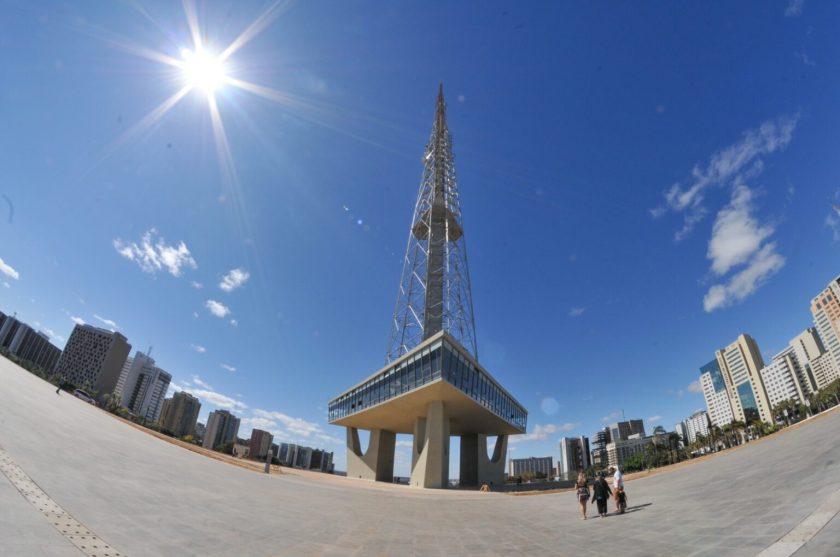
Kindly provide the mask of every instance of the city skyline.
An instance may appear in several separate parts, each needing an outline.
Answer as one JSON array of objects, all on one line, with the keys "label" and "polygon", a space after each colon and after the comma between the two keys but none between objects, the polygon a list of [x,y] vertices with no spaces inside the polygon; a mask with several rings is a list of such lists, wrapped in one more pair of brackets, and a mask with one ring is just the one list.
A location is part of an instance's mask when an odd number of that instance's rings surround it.
[{"label": "city skyline", "polygon": [[[190,42],[182,7],[148,2],[148,13],[168,34],[130,7],[90,4],[9,9],[4,23],[3,65],[15,86],[1,92],[9,129],[3,148],[9,159],[0,225],[0,308],[66,344],[75,321],[118,330],[172,374],[172,389],[188,388],[202,400],[200,421],[217,408],[241,415],[243,430],[256,427],[302,445],[327,445],[343,470],[343,432],[327,425],[325,383],[344,384],[381,366],[413,197],[436,85],[443,80],[455,109],[451,114],[468,229],[477,327],[484,365],[530,410],[528,434],[512,439],[509,456],[554,455],[560,437],[588,436],[624,415],[667,428],[705,406],[698,382],[698,367],[744,331],[757,339],[766,363],[812,323],[808,302],[836,276],[838,217],[830,207],[837,194],[836,142],[825,124],[837,116],[838,63],[827,56],[838,6],[807,4],[798,17],[785,17],[784,6],[661,7],[653,21],[625,6],[604,15],[592,6],[516,7],[489,5],[486,25],[475,29],[467,6],[449,8],[452,26],[471,29],[458,38],[438,30],[433,42],[422,36],[430,11],[419,3],[372,17],[373,7],[306,5],[282,12],[231,59],[237,76],[293,93],[307,103],[280,105],[225,89],[218,96],[238,174],[238,190],[221,180],[205,97],[190,93],[153,129],[120,143],[125,132],[175,92],[172,73],[119,47],[120,40],[171,51]],[[209,42],[222,47],[261,15],[261,4],[245,4],[232,14],[201,7]],[[732,21],[752,28],[748,46]],[[405,477],[408,463],[398,461],[396,473]],[[689,44],[707,44],[699,55]],[[101,35],[105,21],[115,35]]]}]

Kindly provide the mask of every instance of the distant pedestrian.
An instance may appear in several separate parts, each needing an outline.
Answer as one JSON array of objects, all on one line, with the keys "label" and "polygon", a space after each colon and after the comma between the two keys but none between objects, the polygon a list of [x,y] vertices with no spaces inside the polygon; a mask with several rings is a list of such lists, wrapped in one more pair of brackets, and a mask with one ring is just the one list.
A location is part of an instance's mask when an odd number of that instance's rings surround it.
[{"label": "distant pedestrian", "polygon": [[590,493],[587,478],[582,470],[577,477],[576,486],[576,493],[580,506],[583,520],[586,520],[587,516],[587,512],[586,508]]},{"label": "distant pedestrian", "polygon": [[56,394],[59,395],[61,390],[64,385],[64,380],[62,379],[60,379],[56,390]]},{"label": "distant pedestrian", "polygon": [[623,475],[618,467],[610,467],[609,471],[613,476],[613,491],[616,510],[620,512],[621,500],[624,489]]},{"label": "distant pedestrian", "polygon": [[602,517],[606,517],[607,511],[607,501],[611,493],[610,487],[604,477],[604,472],[599,472],[598,477],[593,484],[593,489],[592,502],[596,502],[599,514]]}]

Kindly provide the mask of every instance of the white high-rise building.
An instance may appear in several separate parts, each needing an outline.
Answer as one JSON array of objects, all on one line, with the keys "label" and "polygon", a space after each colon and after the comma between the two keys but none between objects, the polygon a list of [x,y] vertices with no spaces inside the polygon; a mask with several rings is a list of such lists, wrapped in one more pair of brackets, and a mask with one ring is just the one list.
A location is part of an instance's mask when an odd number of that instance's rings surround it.
[{"label": "white high-rise building", "polygon": [[795,354],[794,348],[790,346],[772,358],[772,362],[759,371],[766,390],[771,409],[782,401],[789,400],[799,403],[804,402],[806,397],[797,373],[798,364]]},{"label": "white high-rise building", "polygon": [[155,421],[159,419],[164,398],[171,381],[171,375],[155,365],[155,360],[138,350],[133,357],[127,359],[119,378],[115,392],[121,396],[121,405],[127,408],[134,414],[142,417],[149,421]]},{"label": "white high-rise building", "polygon": [[700,381],[710,420],[713,425],[721,427],[730,423],[734,420],[733,412],[725,382],[719,366],[716,358],[701,368]]},{"label": "white high-rise building", "polygon": [[693,414],[688,418],[684,422],[689,444],[697,441],[697,436],[699,435],[708,436],[710,432],[709,423],[709,418],[707,412],[701,410]]},{"label": "white high-rise building", "polygon": [[823,385],[817,385],[821,388],[838,378],[837,372],[840,368],[840,277],[837,277],[819,294],[811,302],[811,312],[823,345],[832,358],[835,365],[830,367],[823,362],[822,369],[826,374]]},{"label": "white high-rise building", "polygon": [[759,372],[765,366],[757,344],[753,338],[745,334],[741,334],[735,341],[725,348],[716,352],[716,357],[726,385],[733,414],[735,419],[747,423],[753,420],[759,420],[769,423],[773,422],[772,412],[768,401],[766,391]]},{"label": "white high-rise building", "polygon": [[[826,351],[817,332],[816,328],[810,327],[798,335],[790,341],[789,345],[793,350],[796,366],[796,372],[797,378],[805,396],[809,396],[819,388],[813,369],[812,362],[827,352]],[[833,358],[830,357],[825,360],[833,362]]]},{"label": "white high-rise building", "polygon": [[560,475],[570,478],[575,472],[584,470],[590,466],[589,441],[584,435],[577,438],[571,438],[563,437],[559,442],[560,458],[558,462]]}]

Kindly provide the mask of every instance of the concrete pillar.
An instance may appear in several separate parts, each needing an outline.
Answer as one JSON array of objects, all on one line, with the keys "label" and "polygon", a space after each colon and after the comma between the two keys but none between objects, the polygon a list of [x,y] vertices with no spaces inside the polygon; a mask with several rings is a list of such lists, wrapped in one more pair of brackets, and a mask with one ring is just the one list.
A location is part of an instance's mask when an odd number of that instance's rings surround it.
[{"label": "concrete pillar", "polygon": [[487,457],[487,434],[463,434],[461,438],[460,467],[461,473],[460,480],[461,486],[500,485],[504,484],[504,470],[507,447],[507,435],[498,435],[492,458]]},{"label": "concrete pillar", "polygon": [[396,436],[394,432],[376,429],[370,431],[370,438],[367,451],[362,453],[359,436],[357,428],[346,427],[347,445],[347,477],[358,478],[393,483],[393,476]]},{"label": "concrete pillar", "polygon": [[410,485],[415,487],[434,488],[448,488],[449,446],[450,438],[450,425],[443,401],[435,401],[428,404],[426,417],[416,419],[414,430],[414,440],[412,444],[412,468]]}]

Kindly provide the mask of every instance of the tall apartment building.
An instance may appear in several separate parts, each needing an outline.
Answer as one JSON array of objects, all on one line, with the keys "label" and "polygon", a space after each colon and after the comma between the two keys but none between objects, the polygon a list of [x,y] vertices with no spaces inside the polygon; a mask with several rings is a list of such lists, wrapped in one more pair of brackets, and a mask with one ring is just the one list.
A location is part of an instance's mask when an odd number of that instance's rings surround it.
[{"label": "tall apartment building", "polygon": [[638,435],[643,439],[646,435],[643,420],[639,419],[634,420],[624,421],[615,423],[610,426],[611,441],[623,440],[627,440],[633,435]]},{"label": "tall apartment building", "polygon": [[807,396],[800,380],[800,376],[797,372],[799,365],[793,347],[790,346],[772,358],[772,362],[759,371],[766,390],[769,404],[771,409],[784,400],[790,400],[797,403],[805,402]]},{"label": "tall apartment building", "polygon": [[683,422],[685,429],[685,435],[689,443],[692,443],[696,441],[698,435],[708,436],[710,432],[710,427],[709,416],[707,412],[701,410],[693,414]]},{"label": "tall apartment building", "polygon": [[822,343],[833,361],[834,367],[822,362],[820,370],[824,372],[823,383],[827,384],[837,379],[840,368],[840,277],[837,277],[821,292],[811,301],[811,312]]},{"label": "tall apartment building", "polygon": [[249,457],[253,459],[264,459],[269,451],[273,439],[273,435],[266,431],[254,428],[252,432],[249,444]]},{"label": "tall apartment building", "polygon": [[716,357],[726,385],[733,414],[736,420],[746,422],[757,420],[772,423],[773,419],[766,391],[759,372],[765,366],[757,344],[753,338],[745,334],[741,334],[734,342],[725,348],[716,352]]},{"label": "tall apartment building", "polygon": [[712,425],[721,427],[730,423],[734,420],[734,416],[726,384],[717,359],[715,359],[700,368],[700,382],[703,392],[709,415]]},{"label": "tall apartment building", "polygon": [[181,437],[194,434],[197,420],[200,411],[201,405],[200,401],[192,395],[186,392],[176,392],[172,398],[165,399],[163,404],[159,421],[161,428],[171,431],[177,437]]},{"label": "tall apartment building", "polygon": [[142,417],[149,421],[157,421],[160,415],[164,398],[172,378],[170,374],[155,365],[155,359],[137,350],[133,358],[129,357],[124,365],[114,393],[121,395],[121,404],[134,414]]},{"label": "tall apartment building", "polygon": [[213,449],[219,446],[236,440],[241,420],[226,410],[217,410],[209,414],[206,426],[203,442],[203,447]]},{"label": "tall apartment building", "polygon": [[[808,397],[820,388],[819,384],[813,371],[813,362],[827,353],[815,327],[810,327],[798,335],[790,341],[789,345],[793,350],[796,363],[796,375],[804,394]],[[830,356],[824,361],[833,363],[833,357]],[[835,370],[837,366],[832,366]]]},{"label": "tall apartment building", "polygon": [[549,456],[545,457],[531,457],[519,459],[513,459],[509,460],[509,477],[515,477],[520,476],[526,473],[542,474],[546,478],[552,477],[553,473],[553,457]]},{"label": "tall apartment building", "polygon": [[61,350],[52,344],[46,334],[36,331],[29,326],[13,317],[0,312],[0,347],[6,348],[13,354],[38,366],[48,372],[52,372],[61,354]]},{"label": "tall apartment building", "polygon": [[559,442],[560,458],[558,463],[560,475],[569,478],[579,471],[585,470],[591,465],[589,443],[588,437],[582,436],[576,438],[571,438],[563,437]]},{"label": "tall apartment building", "polygon": [[118,332],[114,332],[87,325],[76,325],[54,370],[65,380],[78,386],[89,386],[103,395],[114,392],[123,366],[131,348],[125,336]]}]

